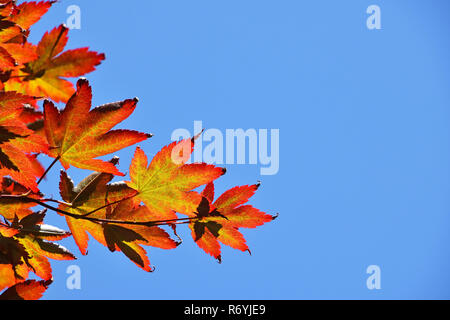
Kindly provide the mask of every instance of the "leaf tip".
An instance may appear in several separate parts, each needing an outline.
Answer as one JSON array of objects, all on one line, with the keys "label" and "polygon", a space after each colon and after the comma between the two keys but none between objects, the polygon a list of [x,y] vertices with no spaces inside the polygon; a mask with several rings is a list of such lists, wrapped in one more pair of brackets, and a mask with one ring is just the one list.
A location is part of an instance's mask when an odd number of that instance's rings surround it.
[{"label": "leaf tip", "polygon": [[53,278],[47,280],[43,280],[42,284],[43,284],[45,288],[48,288],[53,282]]},{"label": "leaf tip", "polygon": [[77,82],[77,86],[78,88],[82,86],[83,85],[89,85],[89,84],[88,80],[84,77],[80,77]]},{"label": "leaf tip", "polygon": [[117,165],[119,162],[120,158],[117,156],[113,156],[113,157],[109,162],[113,164],[113,165]]},{"label": "leaf tip", "polygon": [[191,141],[194,145],[195,141],[196,140],[201,136],[205,129],[202,129],[199,133],[191,138]]}]

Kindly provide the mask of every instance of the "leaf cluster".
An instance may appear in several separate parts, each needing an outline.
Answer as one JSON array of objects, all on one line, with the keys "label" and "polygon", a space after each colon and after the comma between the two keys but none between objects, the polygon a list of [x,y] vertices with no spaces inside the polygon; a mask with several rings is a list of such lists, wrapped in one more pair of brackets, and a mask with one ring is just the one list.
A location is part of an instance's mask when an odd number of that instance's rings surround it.
[{"label": "leaf cluster", "polygon": [[[0,299],[39,299],[53,280],[51,265],[48,259],[59,260],[73,260],[76,256],[56,242],[68,237],[73,238],[82,255],[86,255],[91,237],[113,252],[121,252],[139,267],[149,272],[154,270],[147,255],[146,246],[174,250],[181,242],[176,231],[178,225],[185,224],[190,228],[194,242],[208,254],[221,262],[221,243],[242,251],[250,251],[239,229],[257,227],[276,218],[246,204],[260,185],[239,186],[230,189],[214,200],[214,181],[225,174],[225,169],[207,163],[187,163],[195,147],[196,137],[172,143],[164,147],[150,160],[140,147],[136,147],[129,171],[129,178],[124,181],[114,182],[114,178],[126,176],[119,169],[117,156],[106,162],[101,158],[150,138],[152,134],[113,128],[133,114],[139,99],[128,99],[92,108],[92,89],[87,80],[82,77],[73,85],[69,78],[77,78],[93,71],[106,56],[85,48],[64,51],[68,38],[68,29],[62,25],[44,34],[37,45],[28,42],[30,27],[46,13],[55,1],[22,2],[0,0],[0,173],[2,177],[0,188],[0,273]],[[39,185],[58,161],[62,166],[59,185],[60,199],[49,198],[40,192]],[[44,224],[45,217],[51,210],[65,217],[70,232]],[[76,185],[68,175],[70,166],[92,171]],[[38,158],[41,154],[54,159],[51,165],[44,170]],[[63,103],[64,107],[59,109],[56,103]],[[40,280],[29,278],[32,273]]]}]

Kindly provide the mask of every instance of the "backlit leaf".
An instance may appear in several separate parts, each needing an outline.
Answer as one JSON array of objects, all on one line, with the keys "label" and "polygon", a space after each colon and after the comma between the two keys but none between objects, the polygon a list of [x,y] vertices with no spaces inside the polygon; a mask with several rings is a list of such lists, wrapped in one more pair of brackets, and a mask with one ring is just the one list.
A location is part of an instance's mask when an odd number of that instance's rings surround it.
[{"label": "backlit leaf", "polygon": [[113,164],[93,158],[106,155],[149,138],[151,135],[129,130],[110,130],[116,125],[128,117],[136,107],[137,99],[129,100],[97,107],[90,111],[92,95],[91,88],[86,80],[82,79],[77,82],[77,91],[70,99],[64,109],[60,111],[49,101],[44,102],[44,119],[45,133],[50,147],[47,154],[52,157],[58,158],[63,166],[67,169],[71,165],[80,168],[96,171],[122,175]]},{"label": "backlit leaf", "polygon": [[197,193],[190,193],[190,191],[200,186],[208,183],[216,179],[225,173],[225,169],[203,163],[186,164],[192,152],[194,145],[194,139],[188,139],[178,142],[174,142],[157,153],[149,165],[147,157],[143,151],[138,146],[135,152],[130,168],[130,173],[131,181],[127,182],[128,186],[140,192],[136,198],[143,202],[150,211],[159,219],[172,219],[176,218],[175,212],[185,213],[191,211],[192,207],[200,202],[201,198]]}]

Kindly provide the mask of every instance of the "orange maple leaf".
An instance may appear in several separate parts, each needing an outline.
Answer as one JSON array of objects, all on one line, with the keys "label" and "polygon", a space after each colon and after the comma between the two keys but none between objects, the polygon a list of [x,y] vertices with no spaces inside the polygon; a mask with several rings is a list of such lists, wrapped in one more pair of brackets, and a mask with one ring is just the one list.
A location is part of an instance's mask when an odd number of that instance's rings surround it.
[{"label": "orange maple leaf", "polygon": [[106,155],[149,138],[152,135],[130,130],[110,130],[116,125],[128,117],[134,111],[138,99],[132,99],[100,106],[90,111],[92,95],[91,88],[87,80],[81,78],[77,83],[77,91],[69,100],[65,108],[61,112],[47,99],[44,103],[44,123],[45,133],[49,146],[48,155],[59,159],[62,165],[67,169],[72,165],[79,168],[122,175],[112,163],[93,158]]},{"label": "orange maple leaf", "polygon": [[197,208],[190,216],[198,218],[193,220],[189,225],[194,239],[198,246],[221,262],[221,250],[220,243],[242,251],[250,251],[243,236],[238,230],[240,228],[254,228],[268,222],[273,220],[277,217],[269,215],[257,209],[250,205],[243,205],[253,196],[260,184],[235,187],[226,191],[214,202],[214,183],[209,183],[202,192],[202,199]]},{"label": "orange maple leaf", "polygon": [[89,51],[89,48],[81,48],[62,52],[68,40],[68,28],[62,25],[45,34],[37,46],[33,47],[36,55],[37,59],[27,63],[25,67],[15,70],[9,79],[5,84],[5,90],[12,90],[28,94],[34,96],[43,96],[48,97],[57,102],[67,102],[75,90],[72,83],[62,78],[78,77],[95,70],[95,68],[105,58],[104,54],[98,54],[97,52]]},{"label": "orange maple leaf", "polygon": [[[173,249],[178,245],[164,230],[156,226],[130,225],[120,225],[112,223],[85,220],[77,217],[87,215],[91,218],[107,219],[113,221],[126,221],[131,222],[155,220],[155,217],[142,206],[136,208],[131,198],[136,195],[136,191],[121,183],[108,184],[113,178],[113,174],[103,173],[95,173],[87,177],[75,187],[66,173],[61,171],[60,192],[64,201],[70,203],[70,205],[61,204],[58,208],[75,216],[66,216],[67,223],[80,250],[83,255],[87,253],[88,239],[87,231],[99,242],[109,248],[110,252],[121,251],[134,263],[146,271],[152,271],[146,252],[140,245],[151,246],[166,249]],[[113,158],[112,163],[116,162]]]},{"label": "orange maple leaf", "polygon": [[75,258],[66,248],[48,240],[60,240],[71,234],[53,227],[42,225],[45,214],[45,210],[27,216],[20,220],[16,218],[10,225],[1,224],[0,233],[0,291],[5,288],[24,281],[28,276],[29,272],[31,271],[44,280],[52,280],[52,270],[48,258],[59,260],[71,260]]},{"label": "orange maple leaf", "polygon": [[47,152],[47,144],[44,138],[36,134],[33,130],[29,129],[23,121],[21,116],[26,108],[25,105],[34,102],[35,98],[14,92],[0,92],[0,174],[10,176],[15,180],[23,184],[37,193],[37,188],[36,177],[38,177],[43,173],[43,169],[35,158],[29,154],[31,153]]},{"label": "orange maple leaf", "polygon": [[36,300],[40,299],[48,287],[51,283],[53,282],[49,280],[45,281],[28,280],[17,284],[9,288],[3,292],[0,296],[0,300]]},{"label": "orange maple leaf", "polygon": [[52,4],[57,1],[43,1],[37,2],[31,1],[33,2],[24,2],[14,8],[11,12],[11,16],[9,20],[16,23],[18,25],[23,29],[28,29],[34,24],[39,21],[44,14],[48,11]]},{"label": "orange maple leaf", "polygon": [[192,204],[199,203],[201,196],[197,193],[190,191],[200,186],[208,183],[216,179],[225,173],[225,169],[204,163],[186,164],[194,148],[194,139],[186,139],[179,142],[175,142],[165,147],[156,154],[149,165],[147,157],[141,148],[137,147],[130,167],[130,173],[131,181],[127,182],[128,186],[139,192],[136,198],[144,203],[153,214],[155,218],[162,219],[176,219],[176,212],[185,213],[190,211]]},{"label": "orange maple leaf", "polygon": [[[9,198],[5,197],[0,197],[0,215],[6,219],[12,222],[16,218],[21,219],[33,213],[31,209],[33,207],[37,205],[32,202],[24,200],[18,197],[17,198],[13,197]],[[0,193],[3,195],[22,195],[28,192],[28,188],[18,183],[7,177],[3,177],[0,187]],[[42,198],[42,194],[38,193],[32,193],[28,195],[28,197],[36,199]]]},{"label": "orange maple leaf", "polygon": [[26,41],[29,33],[28,29],[44,15],[55,1],[25,2],[17,6],[14,1],[9,1],[0,5],[0,34],[0,69],[13,69],[17,66],[30,62],[38,58],[34,46]]}]

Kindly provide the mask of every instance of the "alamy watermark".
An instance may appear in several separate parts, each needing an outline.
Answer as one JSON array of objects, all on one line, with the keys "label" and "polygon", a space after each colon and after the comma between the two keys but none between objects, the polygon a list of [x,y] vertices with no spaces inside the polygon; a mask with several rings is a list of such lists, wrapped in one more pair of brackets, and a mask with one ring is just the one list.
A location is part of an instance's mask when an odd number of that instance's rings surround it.
[{"label": "alamy watermark", "polygon": [[381,28],[381,10],[379,6],[377,5],[371,5],[367,8],[366,13],[370,15],[367,19],[366,21],[366,25],[369,30],[375,30],[373,29],[380,30]]},{"label": "alamy watermark", "polygon": [[67,289],[72,290],[81,290],[81,270],[79,266],[75,265],[71,265],[67,267],[66,272],[66,273],[69,274],[68,278],[66,280],[66,285]]},{"label": "alamy watermark", "polygon": [[171,136],[171,141],[177,141],[181,139],[187,139],[201,132],[201,134],[196,141],[194,151],[190,161],[195,162],[204,162],[217,165],[226,164],[230,165],[235,164],[241,164],[260,165],[260,175],[274,175],[278,173],[279,169],[279,129],[226,129],[224,134],[221,130],[212,128],[203,131],[203,125],[202,121],[194,121],[193,133],[187,129],[181,128],[174,130]]},{"label": "alamy watermark", "polygon": [[76,29],[80,30],[81,28],[81,10],[79,6],[75,5],[71,5],[67,7],[66,12],[69,16],[66,21],[66,25],[70,30]]},{"label": "alamy watermark", "polygon": [[369,290],[372,290],[377,289],[377,290],[381,289],[381,268],[377,265],[371,265],[367,267],[366,272],[366,273],[371,275],[366,279],[366,285]]}]

